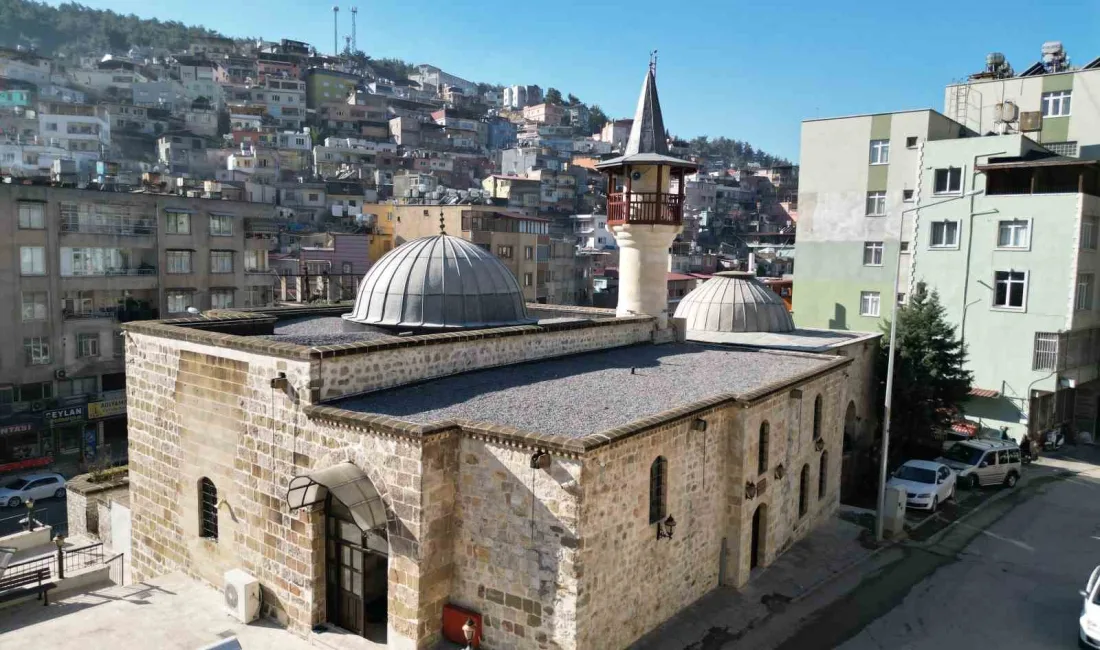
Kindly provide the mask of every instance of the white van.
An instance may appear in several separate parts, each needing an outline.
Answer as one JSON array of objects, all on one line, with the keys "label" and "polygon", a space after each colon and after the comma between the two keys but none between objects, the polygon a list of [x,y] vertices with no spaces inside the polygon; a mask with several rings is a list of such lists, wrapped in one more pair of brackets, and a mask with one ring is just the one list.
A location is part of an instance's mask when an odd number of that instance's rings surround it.
[{"label": "white van", "polygon": [[1021,471],[1021,454],[1018,445],[1010,441],[1000,441],[976,439],[958,442],[936,460],[947,465],[957,472],[959,484],[975,489],[981,485],[992,485],[1003,484],[1012,488],[1019,479]]}]

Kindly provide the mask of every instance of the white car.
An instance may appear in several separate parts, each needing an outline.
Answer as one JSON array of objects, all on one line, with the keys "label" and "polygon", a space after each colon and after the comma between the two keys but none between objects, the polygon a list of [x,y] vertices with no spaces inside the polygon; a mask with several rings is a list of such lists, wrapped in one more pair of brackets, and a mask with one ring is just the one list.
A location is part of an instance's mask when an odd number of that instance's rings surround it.
[{"label": "white car", "polygon": [[1079,621],[1080,625],[1078,646],[1082,648],[1100,648],[1100,565],[1092,573],[1084,590],[1079,593],[1083,598],[1083,603]]},{"label": "white car", "polygon": [[65,487],[66,481],[62,475],[55,473],[37,473],[16,478],[0,485],[0,506],[17,507],[30,499],[36,500],[49,497],[64,498],[66,493]]},{"label": "white car", "polygon": [[956,474],[946,465],[935,461],[909,460],[899,467],[888,481],[888,485],[906,490],[907,507],[935,511],[943,501],[955,498],[956,486]]}]

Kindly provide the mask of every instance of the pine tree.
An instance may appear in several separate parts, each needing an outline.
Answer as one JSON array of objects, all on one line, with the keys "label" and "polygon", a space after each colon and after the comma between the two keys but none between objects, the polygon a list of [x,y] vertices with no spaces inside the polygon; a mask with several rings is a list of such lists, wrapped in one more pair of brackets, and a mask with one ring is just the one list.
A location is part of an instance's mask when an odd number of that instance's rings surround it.
[{"label": "pine tree", "polygon": [[[928,292],[924,283],[919,283],[907,304],[899,307],[897,314],[895,373],[894,377],[890,443],[892,460],[918,454],[920,447],[937,446],[935,432],[946,430],[957,416],[959,404],[966,399],[971,387],[972,373],[965,368],[966,354],[965,346],[956,336],[955,327],[948,322],[936,291]],[[884,325],[884,337],[878,364],[880,406],[884,401],[889,349],[888,341],[889,323]]]}]

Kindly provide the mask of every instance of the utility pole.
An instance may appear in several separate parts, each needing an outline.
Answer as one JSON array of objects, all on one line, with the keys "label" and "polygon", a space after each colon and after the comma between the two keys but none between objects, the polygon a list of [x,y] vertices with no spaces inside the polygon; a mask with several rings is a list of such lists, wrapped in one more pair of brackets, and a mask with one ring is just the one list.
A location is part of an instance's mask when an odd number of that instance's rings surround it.
[{"label": "utility pole", "polygon": [[334,5],[332,9],[334,16],[334,47],[333,51],[335,56],[339,56],[338,41],[338,19],[339,7]]}]

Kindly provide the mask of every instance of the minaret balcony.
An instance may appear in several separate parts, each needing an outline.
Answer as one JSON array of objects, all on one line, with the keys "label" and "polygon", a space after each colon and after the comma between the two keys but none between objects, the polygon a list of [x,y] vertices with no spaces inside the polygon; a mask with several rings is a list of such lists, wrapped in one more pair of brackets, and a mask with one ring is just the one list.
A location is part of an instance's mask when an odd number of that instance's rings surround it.
[{"label": "minaret balcony", "polygon": [[683,206],[684,197],[678,194],[659,192],[621,192],[608,194],[607,213],[609,226],[629,224],[682,226]]}]

